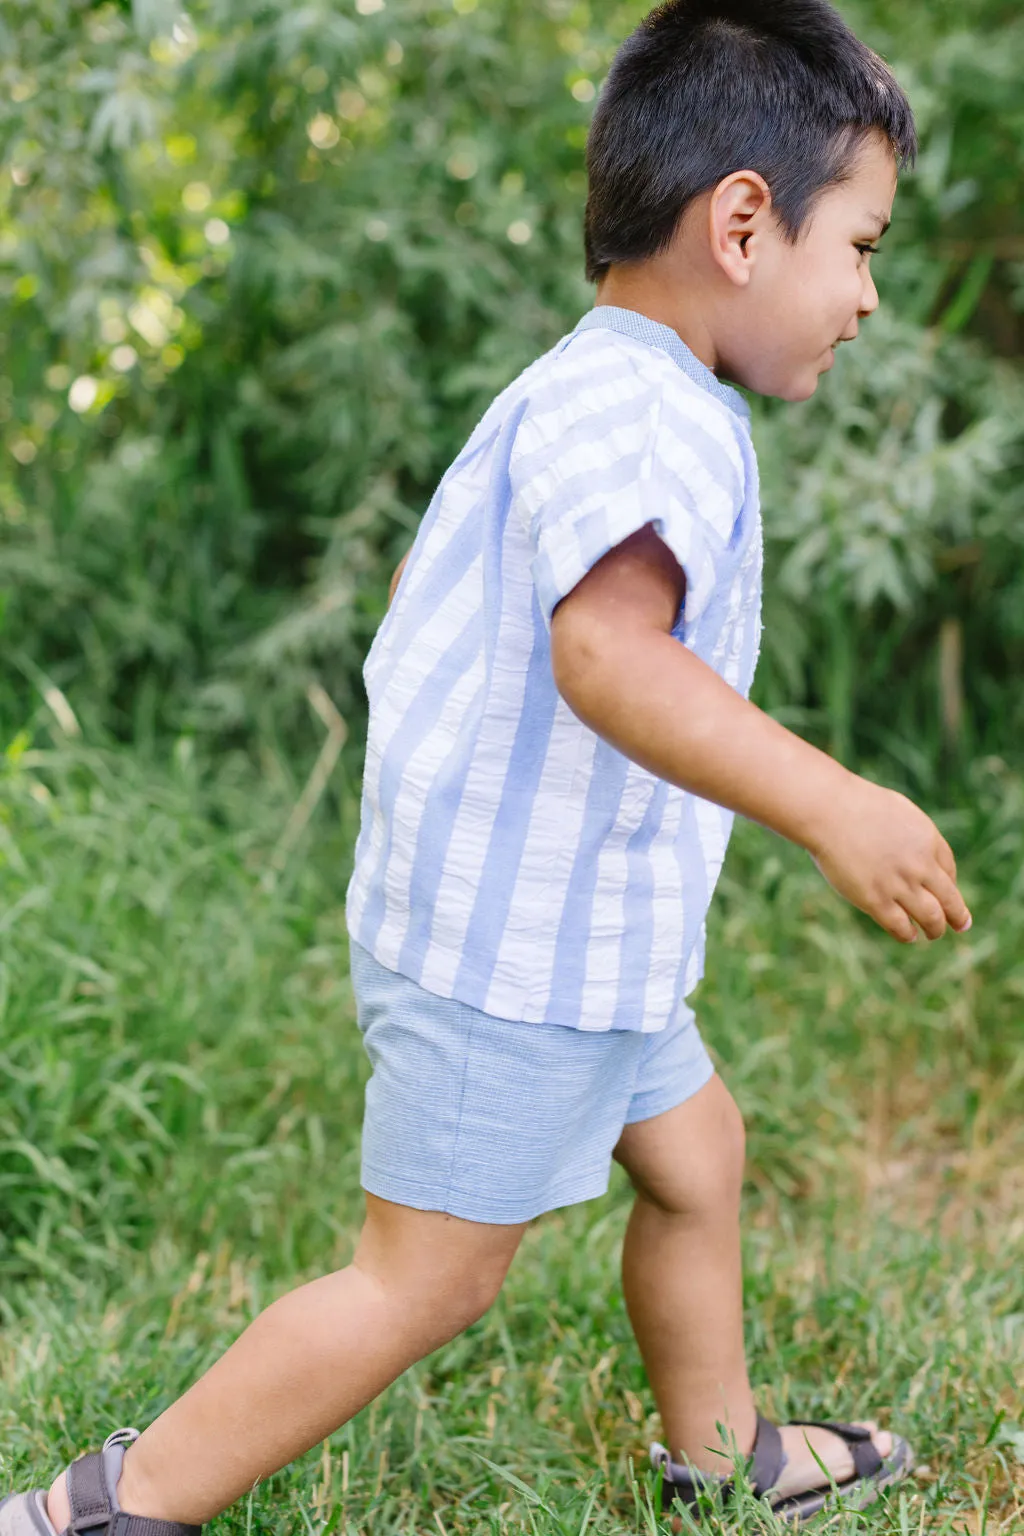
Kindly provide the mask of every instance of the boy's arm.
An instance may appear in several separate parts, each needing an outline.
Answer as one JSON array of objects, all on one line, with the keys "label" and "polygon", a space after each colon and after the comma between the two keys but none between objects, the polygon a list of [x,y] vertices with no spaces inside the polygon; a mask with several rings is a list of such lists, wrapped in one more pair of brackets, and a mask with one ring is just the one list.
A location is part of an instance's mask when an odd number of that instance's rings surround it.
[{"label": "boy's arm", "polygon": [[401,559],[390,580],[388,596],[388,608],[390,608],[410,554],[410,549]]},{"label": "boy's arm", "polygon": [[603,557],[554,611],[550,633],[555,681],[565,701],[581,720],[625,755],[661,778],[764,824],[809,851],[828,881],[844,896],[904,943],[916,938],[915,922],[931,939],[941,936],[948,924],[961,931],[970,925],[970,914],[956,886],[953,853],[930,819],[905,797],[860,778],[762,713],[671,635],[684,590],[684,575],[667,547],[649,526]]}]

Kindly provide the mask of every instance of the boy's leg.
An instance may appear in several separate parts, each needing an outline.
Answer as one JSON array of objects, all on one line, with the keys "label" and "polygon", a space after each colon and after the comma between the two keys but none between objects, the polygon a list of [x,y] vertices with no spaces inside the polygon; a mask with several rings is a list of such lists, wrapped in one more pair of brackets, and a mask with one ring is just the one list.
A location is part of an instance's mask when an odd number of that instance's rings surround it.
[{"label": "boy's leg", "polygon": [[[324,1439],[375,1397],[407,1367],[465,1329],[486,1311],[500,1288],[524,1228],[468,1222],[439,1212],[419,1212],[367,1195],[367,1218],[351,1266],[290,1292],[267,1308],[197,1383],[153,1423],[126,1453],[117,1498],[129,1513],[195,1524],[207,1522],[262,1479]],[[62,1474],[50,1491],[49,1512],[58,1532],[65,1528],[69,1513]]]},{"label": "boy's leg", "polygon": [[[623,1280],[627,1306],[663,1424],[664,1437],[673,1457],[719,1475],[729,1472],[718,1423],[742,1453],[751,1449],[757,1420],[744,1355],[739,1211],[744,1159],[744,1131],[738,1108],[717,1074],[691,1098],[664,1114],[625,1127],[615,1154],[630,1176],[637,1193],[623,1249]],[[820,1486],[826,1481],[809,1450],[808,1440],[838,1482],[855,1475],[848,1446],[827,1430],[782,1427],[787,1462],[777,1488],[782,1495]],[[878,1431],[872,1438],[881,1456],[889,1454],[891,1436]]]}]

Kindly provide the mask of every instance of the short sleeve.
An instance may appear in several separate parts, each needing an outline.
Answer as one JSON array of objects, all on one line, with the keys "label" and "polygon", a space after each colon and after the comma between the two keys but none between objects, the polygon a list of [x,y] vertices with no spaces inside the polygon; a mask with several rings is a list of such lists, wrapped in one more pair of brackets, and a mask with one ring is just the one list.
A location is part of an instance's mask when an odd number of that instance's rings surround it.
[{"label": "short sleeve", "polygon": [[714,592],[719,568],[743,504],[744,463],[726,409],[681,376],[677,387],[668,390],[663,383],[636,388],[586,388],[543,409],[528,404],[519,424],[509,466],[513,505],[529,531],[533,577],[541,611],[548,627],[555,607],[605,554],[643,527],[651,524],[673,553],[685,574],[684,627],[696,623]]}]

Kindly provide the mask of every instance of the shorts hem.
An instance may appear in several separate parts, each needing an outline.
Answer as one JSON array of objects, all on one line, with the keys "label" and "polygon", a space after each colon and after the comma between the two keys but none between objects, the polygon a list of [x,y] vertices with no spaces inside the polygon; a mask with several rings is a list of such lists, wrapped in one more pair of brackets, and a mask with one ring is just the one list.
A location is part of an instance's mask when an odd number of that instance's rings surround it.
[{"label": "shorts hem", "polygon": [[715,1073],[715,1067],[709,1056],[704,1058],[701,1074],[688,1078],[684,1085],[677,1084],[665,1090],[654,1090],[633,1097],[623,1125],[637,1124],[654,1118],[688,1101],[707,1084]]},{"label": "shorts hem", "polygon": [[363,1166],[360,1183],[366,1192],[389,1202],[424,1211],[435,1211],[482,1224],[517,1225],[531,1221],[548,1212],[601,1197],[607,1192],[610,1178],[610,1167],[576,1177],[571,1185],[561,1185],[529,1199],[482,1197],[479,1192],[463,1191],[445,1186],[431,1187]]}]

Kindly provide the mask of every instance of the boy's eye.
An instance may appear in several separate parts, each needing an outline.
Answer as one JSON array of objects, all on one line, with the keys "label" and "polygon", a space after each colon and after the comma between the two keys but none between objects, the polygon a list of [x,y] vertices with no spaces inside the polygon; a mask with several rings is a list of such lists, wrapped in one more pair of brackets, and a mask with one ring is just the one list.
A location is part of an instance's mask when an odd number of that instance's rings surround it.
[{"label": "boy's eye", "polygon": [[855,243],[855,249],[863,255],[873,255],[878,253],[878,247],[872,243],[869,242]]}]

